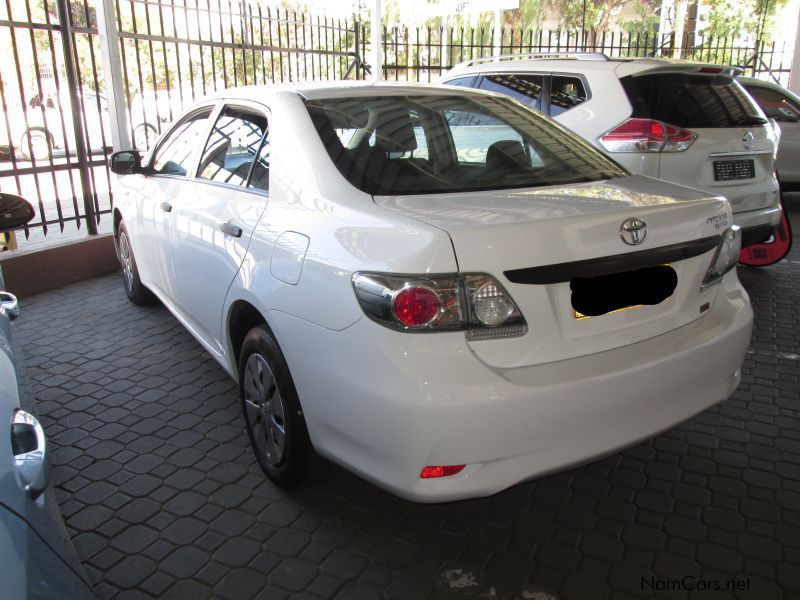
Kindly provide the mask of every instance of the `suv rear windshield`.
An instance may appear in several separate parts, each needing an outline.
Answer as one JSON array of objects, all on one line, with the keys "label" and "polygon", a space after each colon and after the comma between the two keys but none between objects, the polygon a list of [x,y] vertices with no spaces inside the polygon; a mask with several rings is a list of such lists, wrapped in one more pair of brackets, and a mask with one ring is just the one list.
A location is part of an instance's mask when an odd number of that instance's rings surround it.
[{"label": "suv rear windshield", "polygon": [[650,75],[625,77],[620,80],[633,107],[632,117],[658,120],[684,128],[721,128],[765,124],[766,120],[737,82],[728,76],[715,76],[678,73],[659,73]]},{"label": "suv rear windshield", "polygon": [[307,101],[306,105],[315,126],[331,158],[341,173],[351,184],[365,192],[378,195],[401,195],[520,188],[594,181],[627,175],[623,169],[582,140],[559,126],[508,99],[478,96],[469,98],[457,95],[380,95],[369,97],[339,98]]}]

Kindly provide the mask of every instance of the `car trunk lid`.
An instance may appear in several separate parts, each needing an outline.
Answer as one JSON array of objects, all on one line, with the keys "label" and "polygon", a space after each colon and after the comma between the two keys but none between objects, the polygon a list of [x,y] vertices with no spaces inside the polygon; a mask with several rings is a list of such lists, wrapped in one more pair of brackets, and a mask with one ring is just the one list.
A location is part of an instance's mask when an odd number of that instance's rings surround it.
[{"label": "car trunk lid", "polygon": [[[732,223],[729,204],[723,199],[641,176],[634,176],[596,183],[532,189],[443,194],[374,197],[377,205],[446,230],[451,239],[461,273],[488,273],[499,280],[520,308],[528,323],[529,333],[521,338],[471,342],[472,349],[490,365],[503,368],[543,363],[603,351],[652,337],[684,325],[701,316],[703,304],[713,303],[714,290],[700,292],[702,280],[711,260],[718,236]],[[660,303],[584,318],[574,310],[571,286],[576,275],[607,274],[664,264],[658,249],[690,245],[700,240],[707,241],[699,253],[684,259],[677,253],[668,266],[676,272],[678,284],[671,296]],[[647,235],[639,245],[630,245],[622,241],[620,231],[623,222],[634,218],[646,223]],[[515,273],[537,271],[554,267],[565,269],[569,275],[539,283],[522,283]],[[575,271],[573,267],[579,263],[599,266],[597,270]]]}]

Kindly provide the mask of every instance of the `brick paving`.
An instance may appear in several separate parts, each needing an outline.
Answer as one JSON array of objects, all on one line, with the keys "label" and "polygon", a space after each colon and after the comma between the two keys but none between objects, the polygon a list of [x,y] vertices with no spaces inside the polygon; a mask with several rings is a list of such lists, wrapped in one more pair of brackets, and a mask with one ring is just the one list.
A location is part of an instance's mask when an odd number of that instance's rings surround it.
[{"label": "brick paving", "polygon": [[[68,530],[101,598],[251,598],[434,599],[461,598],[536,599],[715,598],[779,599],[800,598],[800,339],[797,312],[800,301],[800,246],[784,262],[766,269],[740,269],[740,276],[752,295],[757,315],[753,341],[744,366],[742,384],[729,400],[652,440],[583,467],[515,487],[491,498],[440,505],[415,505],[396,498],[340,470],[312,488],[287,494],[265,480],[249,450],[234,384],[163,307],[143,309],[127,303],[118,276],[104,277],[23,301],[19,326],[40,411],[53,447],[54,478]],[[735,592],[703,589],[732,579],[747,589]],[[800,203],[793,204],[795,231],[800,231]],[[674,579],[696,588],[693,592],[676,589]]]}]

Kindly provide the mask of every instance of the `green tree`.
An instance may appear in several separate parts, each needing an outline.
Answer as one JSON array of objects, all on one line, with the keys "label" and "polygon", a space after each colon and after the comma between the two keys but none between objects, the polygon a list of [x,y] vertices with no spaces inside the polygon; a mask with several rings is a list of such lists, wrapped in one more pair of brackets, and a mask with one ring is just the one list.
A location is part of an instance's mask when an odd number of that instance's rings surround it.
[{"label": "green tree", "polygon": [[704,0],[703,4],[708,7],[708,25],[704,32],[706,36],[737,38],[746,35],[757,36],[767,40],[771,39],[777,10],[786,4],[788,0]]},{"label": "green tree", "polygon": [[637,0],[633,7],[637,17],[632,19],[624,18],[619,19],[620,28],[632,36],[639,36],[644,37],[653,34],[657,29],[660,19],[655,11],[661,4],[656,0]]}]

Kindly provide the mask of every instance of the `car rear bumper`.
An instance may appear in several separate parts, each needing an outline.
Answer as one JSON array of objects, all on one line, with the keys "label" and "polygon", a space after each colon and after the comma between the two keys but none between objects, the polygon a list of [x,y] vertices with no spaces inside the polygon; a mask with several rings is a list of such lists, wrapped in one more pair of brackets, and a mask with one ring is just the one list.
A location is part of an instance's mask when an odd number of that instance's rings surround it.
[{"label": "car rear bumper", "polygon": [[[311,436],[317,451],[399,496],[418,502],[437,502],[489,495],[527,479],[590,460],[660,432],[727,398],[739,383],[739,369],[750,338],[753,316],[747,296],[732,272],[720,286],[714,307],[698,320],[666,334],[628,346],[555,363],[508,369],[491,369],[471,352],[462,333],[412,335],[391,331],[365,318],[340,333],[325,330],[280,312],[269,317],[293,375]],[[424,465],[468,465],[460,474],[438,479],[419,479]]]},{"label": "car rear bumper", "polygon": [[779,196],[774,203],[766,208],[743,212],[733,212],[734,223],[742,228],[742,247],[746,247],[755,243],[759,243],[770,237],[775,230],[779,225],[782,212]]}]

